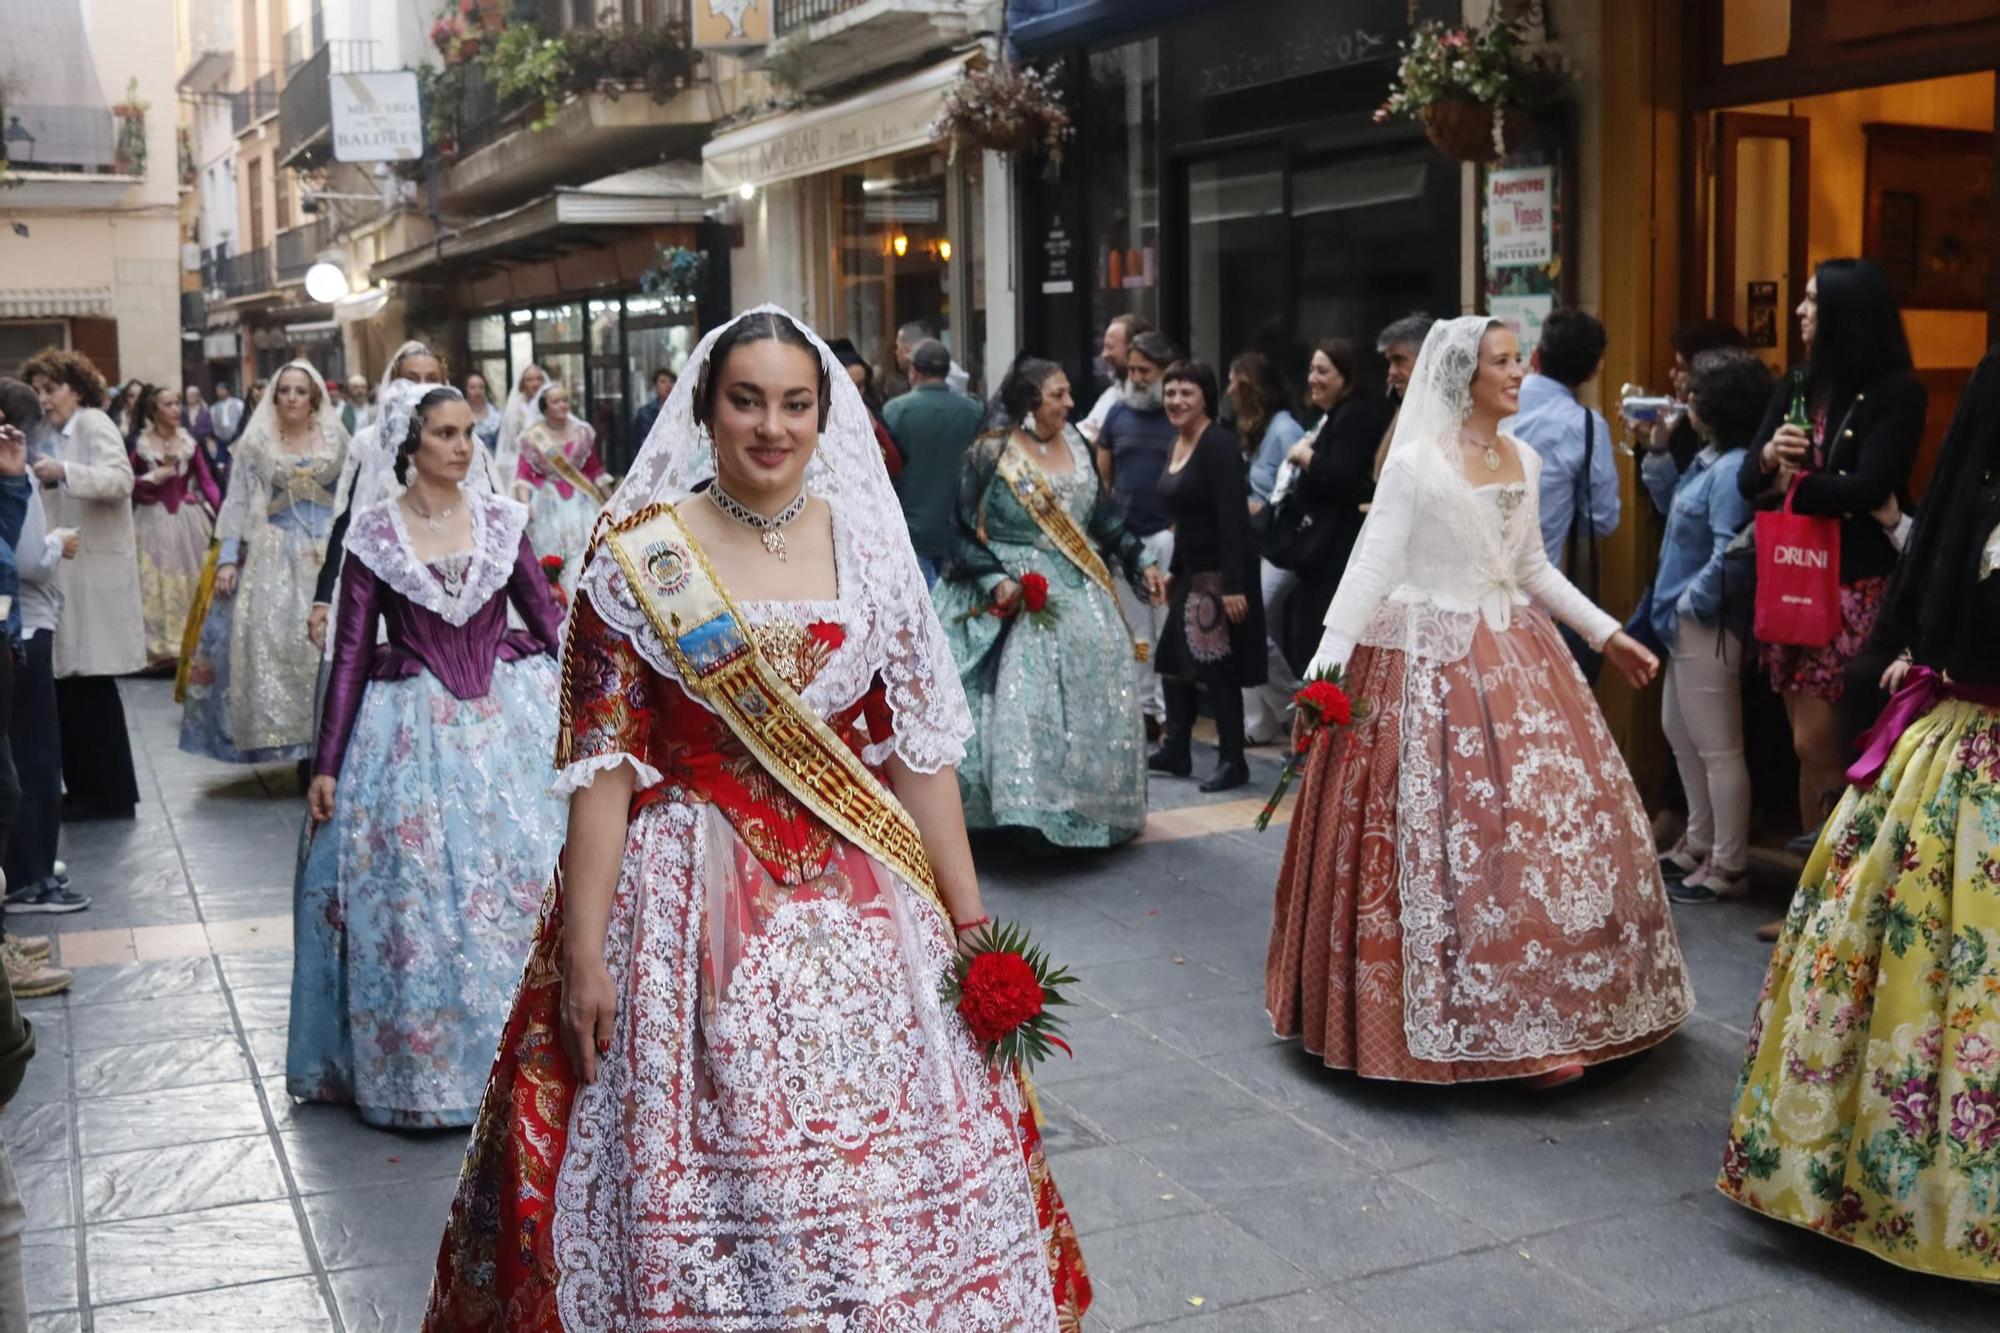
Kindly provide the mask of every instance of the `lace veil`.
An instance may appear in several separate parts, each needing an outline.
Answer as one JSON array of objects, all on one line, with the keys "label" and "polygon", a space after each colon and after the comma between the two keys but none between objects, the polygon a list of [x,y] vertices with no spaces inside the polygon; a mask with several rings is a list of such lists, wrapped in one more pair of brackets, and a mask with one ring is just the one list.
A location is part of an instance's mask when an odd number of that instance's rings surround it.
[{"label": "lace veil", "polygon": [[[723,332],[747,317],[770,314],[790,321],[803,332],[818,355],[832,394],[827,421],[805,473],[805,489],[837,509],[842,562],[840,599],[846,607],[867,610],[868,653],[883,682],[896,725],[895,749],[913,769],[930,772],[958,761],[972,729],[970,714],[944,632],[932,606],[863,398],[822,338],[780,308],[766,303],[707,333],[694,351],[624,479],[604,509],[610,522],[620,522],[652,503],[681,501],[715,478],[715,459],[709,435],[694,419],[694,394],[704,379],[712,349]],[[590,560],[581,581],[599,610],[657,670],[671,674],[663,648],[645,641],[651,636],[610,560]]]},{"label": "lace veil", "polygon": [[[315,388],[320,406],[316,415],[320,433],[329,446],[340,447],[349,443],[337,408],[333,406],[320,372],[309,362],[301,359],[285,363],[270,379],[270,388],[263,394],[236,441],[239,458],[254,449],[278,450],[280,438],[276,407],[276,388],[283,375],[294,370],[306,373]],[[218,537],[240,537],[258,531],[269,515],[269,496],[265,487],[245,475],[243,498],[232,505],[225,499],[223,514],[218,516]],[[235,491],[237,476],[253,471],[247,468],[231,471],[231,490]]]}]

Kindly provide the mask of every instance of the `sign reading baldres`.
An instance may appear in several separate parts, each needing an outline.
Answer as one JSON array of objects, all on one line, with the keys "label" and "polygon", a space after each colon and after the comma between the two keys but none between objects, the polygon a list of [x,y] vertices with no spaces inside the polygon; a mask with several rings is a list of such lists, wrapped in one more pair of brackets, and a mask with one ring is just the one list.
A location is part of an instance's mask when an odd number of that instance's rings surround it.
[{"label": "sign reading baldres", "polygon": [[422,109],[417,74],[409,69],[383,72],[334,74],[329,80],[332,146],[335,159],[344,162],[370,162],[421,159],[424,150]]}]

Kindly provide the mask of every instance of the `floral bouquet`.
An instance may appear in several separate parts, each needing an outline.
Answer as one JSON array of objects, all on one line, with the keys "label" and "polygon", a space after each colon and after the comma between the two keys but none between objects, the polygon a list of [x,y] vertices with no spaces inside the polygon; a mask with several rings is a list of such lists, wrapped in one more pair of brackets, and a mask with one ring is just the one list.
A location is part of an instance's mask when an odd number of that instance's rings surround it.
[{"label": "floral bouquet", "polygon": [[1050,600],[1050,586],[1046,576],[1038,572],[1030,571],[1018,578],[1019,596],[1015,602],[1004,607],[998,602],[963,613],[956,619],[961,622],[986,615],[1004,619],[1022,612],[1039,627],[1045,629],[1053,627],[1059,619],[1059,610]]},{"label": "floral bouquet", "polygon": [[965,946],[943,985],[943,1000],[958,1011],[984,1052],[989,1067],[997,1071],[1011,1066],[1025,1070],[1049,1056],[1052,1047],[1074,1054],[1059,1035],[1064,1022],[1049,1010],[1070,1003],[1060,988],[1074,984],[1076,977],[1052,963],[1042,948],[1031,944],[1024,927],[989,922],[964,941]]},{"label": "floral bouquet", "polygon": [[1343,671],[1334,666],[1312,675],[1292,697],[1293,712],[1306,720],[1307,726],[1289,755],[1276,788],[1256,820],[1255,827],[1260,832],[1266,829],[1291,785],[1306,762],[1315,741],[1323,731],[1338,735],[1365,714],[1365,709],[1354,706],[1343,686]]}]

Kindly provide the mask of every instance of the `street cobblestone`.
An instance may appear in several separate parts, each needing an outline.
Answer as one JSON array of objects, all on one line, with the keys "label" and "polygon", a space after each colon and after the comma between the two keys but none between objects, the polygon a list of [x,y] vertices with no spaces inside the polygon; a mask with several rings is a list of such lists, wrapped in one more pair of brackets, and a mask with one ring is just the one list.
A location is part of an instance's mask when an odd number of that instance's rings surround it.
[{"label": "street cobblestone", "polygon": [[[1331,1071],[1271,1034],[1261,1003],[1265,941],[1283,831],[1250,832],[1258,799],[1201,799],[1190,782],[1156,782],[1153,826],[1134,847],[1058,859],[985,842],[976,847],[994,914],[1027,923],[1081,977],[1073,1060],[1046,1068],[1039,1083],[1053,1165],[1079,1225],[1096,1289],[1092,1333],[1200,1322],[1225,1330],[1613,1330],[1992,1329],[1992,1292],[1912,1274],[1741,1211],[1712,1190],[1745,1032],[1767,951],[1750,934],[1770,904],[1694,908],[1678,917],[1700,1004],[1692,1021],[1659,1050],[1545,1097],[1504,1085],[1420,1088],[1368,1083]],[[167,685],[149,680],[125,686],[144,796],[136,822],[70,827],[64,854],[91,911],[58,921],[59,958],[78,975],[68,996],[26,1003],[40,1052],[1,1124],[28,1206],[26,1257],[34,1333],[415,1329],[462,1148],[463,1134],[394,1134],[364,1127],[344,1108],[292,1106],[282,1087],[289,979],[291,874],[302,808],[290,769],[235,770],[178,753]],[[1277,772],[1268,755],[1256,762],[1257,793]]]}]

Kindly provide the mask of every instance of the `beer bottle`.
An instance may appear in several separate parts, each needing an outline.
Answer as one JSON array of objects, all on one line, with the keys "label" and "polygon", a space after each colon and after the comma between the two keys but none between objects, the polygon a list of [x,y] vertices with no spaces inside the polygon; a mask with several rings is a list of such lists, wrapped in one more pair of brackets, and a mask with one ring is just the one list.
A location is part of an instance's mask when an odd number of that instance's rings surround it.
[{"label": "beer bottle", "polygon": [[1804,369],[1794,368],[1790,373],[1790,401],[1785,421],[1810,435],[1811,429],[1806,390],[1806,375]]}]

